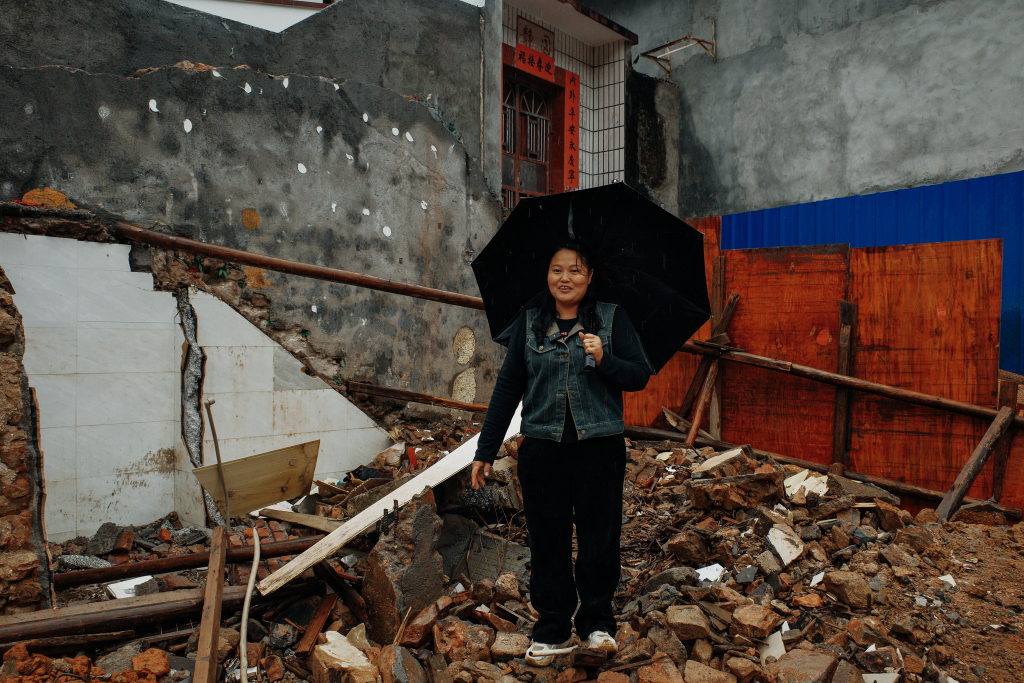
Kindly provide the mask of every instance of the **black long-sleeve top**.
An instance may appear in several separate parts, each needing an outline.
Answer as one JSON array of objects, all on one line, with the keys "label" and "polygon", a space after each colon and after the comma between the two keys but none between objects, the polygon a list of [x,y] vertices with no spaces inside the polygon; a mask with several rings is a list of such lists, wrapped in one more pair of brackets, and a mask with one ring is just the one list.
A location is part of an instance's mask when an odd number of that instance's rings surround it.
[{"label": "black long-sleeve top", "polygon": [[[518,404],[525,392],[528,379],[525,352],[527,329],[525,311],[516,322],[511,335],[507,353],[496,381],[478,443],[475,460],[493,463]],[[615,350],[615,356],[606,347],[597,372],[609,387],[623,391],[640,391],[647,385],[651,371],[639,337],[627,314],[618,306],[613,319],[611,345]],[[567,409],[561,441],[566,443],[578,440],[571,409]],[[556,321],[564,334],[576,324],[576,319]]]}]

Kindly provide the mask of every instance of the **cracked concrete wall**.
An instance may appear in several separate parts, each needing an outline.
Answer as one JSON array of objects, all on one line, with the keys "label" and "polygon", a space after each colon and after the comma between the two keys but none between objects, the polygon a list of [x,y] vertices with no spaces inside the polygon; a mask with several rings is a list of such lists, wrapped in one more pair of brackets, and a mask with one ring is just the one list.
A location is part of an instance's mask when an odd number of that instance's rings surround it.
[{"label": "cracked concrete wall", "polygon": [[[0,160],[0,199],[16,199],[33,187],[52,186],[68,194],[79,206],[111,212],[134,222],[233,247],[460,292],[477,292],[469,263],[497,228],[500,210],[468,152],[428,107],[376,86],[295,75],[277,77],[245,68],[163,68],[131,78],[58,68],[28,69],[5,67],[0,72],[0,137],[12,152]],[[489,337],[484,316],[474,311],[291,276],[262,272],[257,278],[228,283],[215,293],[233,305],[248,306],[256,297],[267,310],[262,324],[270,331],[290,331],[308,346],[308,361],[324,379],[353,379],[450,397],[466,367],[459,364],[452,343],[460,327],[471,327],[477,337]],[[475,376],[475,401],[486,401],[503,352],[497,344],[481,345],[470,364]]]},{"label": "cracked concrete wall", "polygon": [[[496,121],[481,121],[481,61],[488,79],[484,86],[496,120],[500,111],[500,0],[489,0],[483,9],[455,0],[377,0],[373,2],[336,2],[279,34],[159,0],[104,0],[74,4],[59,0],[30,0],[5,5],[0,28],[0,64],[21,67],[60,66],[128,77],[138,70],[171,65],[184,60],[227,67],[247,65],[259,71],[276,74],[297,74],[341,80],[350,79],[392,90],[404,96],[428,97],[455,131],[462,136],[472,158],[480,155],[481,128],[490,127],[491,178],[497,179],[500,134],[494,132]],[[482,52],[481,40],[490,47]]]},{"label": "cracked concrete wall", "polygon": [[[1024,5],[1014,0],[852,0],[825,3],[818,0],[632,0],[590,0],[587,5],[636,31],[641,39],[632,56],[688,34],[710,39],[716,21],[718,64],[696,46],[672,57],[672,81],[679,89],[679,209],[682,216],[718,215],[1008,172],[1024,169],[1024,132],[1019,115],[1024,102]],[[643,58],[633,67],[646,75],[662,77],[663,71]]]}]

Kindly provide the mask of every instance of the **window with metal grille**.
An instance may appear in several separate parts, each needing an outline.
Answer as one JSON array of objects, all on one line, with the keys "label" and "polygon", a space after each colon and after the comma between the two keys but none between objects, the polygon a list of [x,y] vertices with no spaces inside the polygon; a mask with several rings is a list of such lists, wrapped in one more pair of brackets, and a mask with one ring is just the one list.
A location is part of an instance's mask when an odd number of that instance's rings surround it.
[{"label": "window with metal grille", "polygon": [[549,193],[552,95],[516,79],[512,73],[506,72],[504,82],[502,125],[502,203],[507,210],[513,208],[521,197],[543,195]]}]

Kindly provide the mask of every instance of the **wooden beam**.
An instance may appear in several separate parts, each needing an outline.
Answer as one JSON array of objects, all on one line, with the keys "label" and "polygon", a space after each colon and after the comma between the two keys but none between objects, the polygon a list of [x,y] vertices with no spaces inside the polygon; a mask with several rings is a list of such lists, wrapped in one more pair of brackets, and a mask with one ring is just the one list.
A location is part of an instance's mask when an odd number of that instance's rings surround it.
[{"label": "wooden beam", "polygon": [[[370,506],[345,523],[318,543],[257,584],[258,591],[267,596],[300,575],[307,569],[330,557],[341,547],[357,536],[373,526],[381,517],[381,509],[387,505],[382,500],[378,505]],[[472,463],[479,437],[478,433],[449,454],[402,486],[389,494],[387,500],[403,505],[428,486],[436,486],[464,469]],[[517,409],[502,440],[507,439],[520,430],[522,404]]]},{"label": "wooden beam", "polygon": [[[986,420],[990,422],[999,414],[993,409],[868,381],[774,359],[759,356],[739,351],[717,349],[687,342],[680,350],[696,355],[717,357],[727,361],[764,368],[823,383],[851,388],[858,391],[937,409],[947,412]],[[1012,422],[1018,427],[1024,427],[1024,416],[1015,416]]]},{"label": "wooden beam", "polygon": [[273,271],[337,283],[351,285],[480,310],[484,308],[481,298],[347,271],[248,252],[241,250],[207,243],[154,231],[119,220],[113,226],[113,230],[128,241],[222,259],[238,264],[253,266]]},{"label": "wooden beam", "polygon": [[[846,387],[837,387],[834,406],[833,443],[832,462],[847,465],[852,429],[852,390]],[[857,305],[846,301],[839,301],[840,320],[836,374],[848,376],[853,376],[854,353],[856,334]]]},{"label": "wooden beam", "polygon": [[[710,354],[702,358],[681,403],[678,413],[684,416],[688,415],[710,369],[713,359]],[[731,293],[719,319],[715,321],[715,325],[712,330],[712,340],[719,335],[727,333],[727,329],[735,312],[740,296],[736,293]]]},{"label": "wooden beam", "polygon": [[217,683],[217,655],[224,586],[224,576],[228,538],[222,527],[215,527],[212,535],[209,567],[207,575],[195,668],[193,679],[194,683]]},{"label": "wooden beam", "polygon": [[973,483],[991,454],[996,445],[1006,432],[1014,415],[1013,410],[1007,406],[1001,407],[997,417],[992,423],[959,474],[950,490],[943,499],[936,511],[940,523],[945,522],[960,505],[967,491]]},{"label": "wooden beam", "polygon": [[349,393],[360,393],[384,397],[406,402],[410,402],[437,406],[472,412],[483,413],[488,409],[488,405],[470,403],[428,395],[403,389],[385,387],[350,381],[347,383]]},{"label": "wooden beam", "polygon": [[[208,566],[210,554],[205,552],[124,564],[108,567],[67,572],[54,575],[54,586],[58,591],[75,586],[101,583],[140,576],[161,574]],[[319,535],[261,545],[261,557],[265,559],[298,554],[316,544],[323,536]],[[253,546],[228,549],[226,563],[231,564],[250,562],[253,555]],[[160,595],[171,596],[170,592]]]},{"label": "wooden beam", "polygon": [[710,400],[710,398],[718,372],[719,360],[714,360],[706,378],[695,408],[693,417],[687,437],[685,442],[688,447],[692,447],[703,419],[704,412]]},{"label": "wooden beam", "polygon": [[[944,498],[945,492],[844,469],[835,473],[853,480],[875,485],[898,495],[938,502]],[[653,441],[684,441],[682,435],[672,431],[640,426],[625,426],[624,434],[631,439]],[[755,454],[762,457],[770,456],[778,462],[784,464],[789,464],[821,473],[828,473],[835,467],[803,460],[761,450],[753,449]],[[698,437],[694,444],[701,447],[708,446],[721,450],[736,448],[734,444],[708,438]],[[1020,520],[1024,515],[1024,509],[998,505],[994,507],[1009,518]],[[965,496],[962,502],[967,503],[987,502],[974,498]]]},{"label": "wooden beam", "polygon": [[307,655],[317,643],[317,637],[321,632],[334,607],[337,602],[339,597],[337,593],[331,592],[324,595],[312,617],[306,626],[306,630],[300,642],[296,645],[294,649],[297,654],[303,655]]},{"label": "wooden beam", "polygon": [[34,653],[42,651],[56,650],[67,653],[79,650],[85,647],[114,642],[128,641],[135,637],[135,630],[123,630],[112,632],[46,637],[0,644],[0,654],[6,653],[10,649],[19,645],[24,645],[28,651]]},{"label": "wooden beam", "polygon": [[344,523],[342,520],[335,520],[316,515],[303,514],[270,508],[266,508],[259,512],[260,516],[304,526],[328,533],[332,532]]},{"label": "wooden beam", "polygon": [[[713,265],[713,280],[711,304],[713,317],[717,324],[721,319],[725,304],[725,281],[726,259],[724,254],[715,258]],[[709,409],[709,432],[716,438],[721,438],[721,399],[722,379],[721,366],[719,368],[711,394]]]},{"label": "wooden beam", "polygon": [[[994,465],[994,484],[992,497],[997,503],[1001,498],[1009,455],[1014,435],[1013,429],[1008,432],[995,447],[992,457]],[[1017,398],[1020,385],[1012,380],[999,380],[998,391],[997,408],[1009,407],[1012,411],[1016,411]]]}]

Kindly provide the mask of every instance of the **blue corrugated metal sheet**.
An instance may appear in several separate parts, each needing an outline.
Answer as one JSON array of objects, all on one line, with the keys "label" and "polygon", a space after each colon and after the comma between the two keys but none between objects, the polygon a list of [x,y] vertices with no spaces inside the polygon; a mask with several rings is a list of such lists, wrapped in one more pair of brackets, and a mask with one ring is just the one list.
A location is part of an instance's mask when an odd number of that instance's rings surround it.
[{"label": "blue corrugated metal sheet", "polygon": [[862,247],[993,238],[1003,239],[1003,269],[1000,347],[1000,368],[1024,375],[1024,238],[1024,172],[995,176],[867,195],[857,196],[724,216],[722,220],[722,249],[732,249],[841,243]]}]

